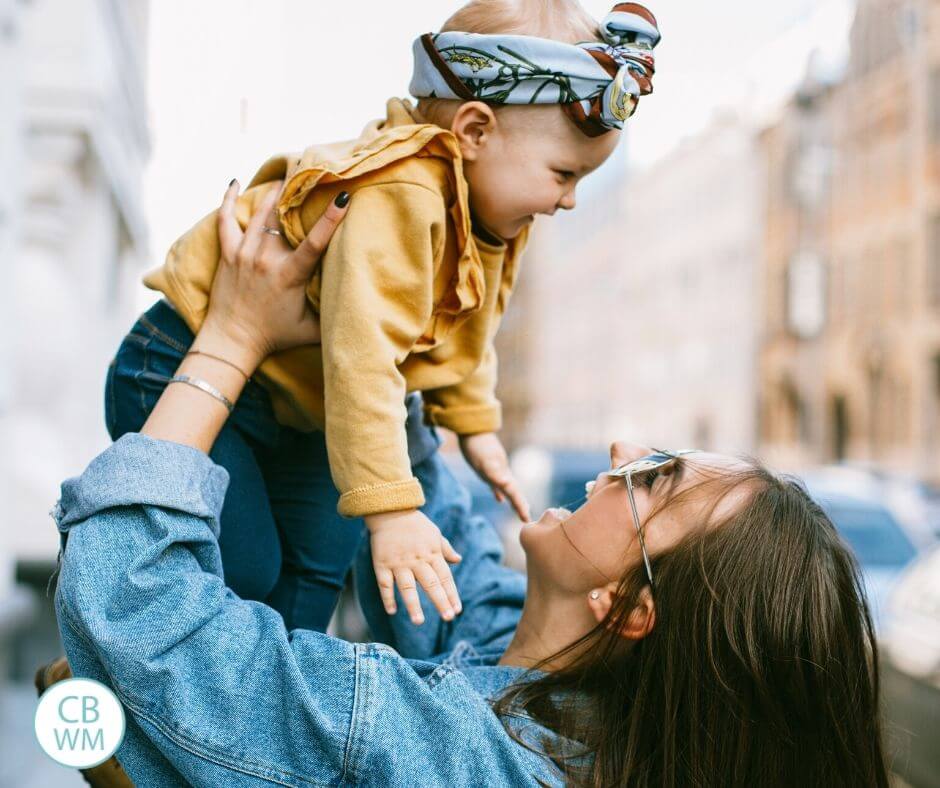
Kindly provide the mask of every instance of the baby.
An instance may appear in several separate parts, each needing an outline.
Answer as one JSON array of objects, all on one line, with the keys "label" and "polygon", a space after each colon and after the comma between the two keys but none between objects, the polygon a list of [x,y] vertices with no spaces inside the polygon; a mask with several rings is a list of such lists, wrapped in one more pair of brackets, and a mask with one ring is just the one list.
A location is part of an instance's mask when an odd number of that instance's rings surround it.
[{"label": "baby", "polygon": [[[421,391],[426,421],[455,431],[465,458],[500,499],[508,498],[521,518],[528,519],[527,505],[513,478],[499,437],[500,406],[495,396],[497,361],[492,342],[518,276],[519,260],[534,216],[574,208],[576,184],[608,158],[640,96],[652,92],[653,50],[660,38],[651,12],[633,3],[618,4],[599,27],[574,0],[472,0],[448,20],[442,32],[415,40],[412,92],[418,105],[392,98],[385,120],[371,124],[358,139],[273,158],[263,165],[237,205],[241,224],[277,199],[266,230],[297,246],[332,200],[350,206],[306,292],[322,326],[322,345],[299,348],[269,358],[254,377],[258,396],[240,401],[212,457],[230,472],[231,483],[220,525],[227,582],[240,593],[238,575],[250,576],[269,554],[283,550],[283,567],[273,586],[249,594],[277,607],[290,625],[324,630],[359,542],[360,529],[343,518],[365,518],[376,574],[387,611],[396,611],[395,585],[414,623],[424,621],[416,586],[421,586],[446,620],[461,611],[448,564],[460,559],[422,511],[426,493],[413,473],[405,429],[407,394]],[[181,321],[195,334],[203,320],[220,249],[214,212],[174,243],[163,266],[144,279],[175,308],[146,318],[156,340],[170,335],[156,320]],[[259,513],[256,503],[229,504],[259,477],[271,511]],[[108,420],[113,437],[139,427],[146,412]],[[110,376],[109,388],[141,385],[141,374]],[[110,401],[127,400],[127,392],[109,391]],[[272,519],[278,535],[273,540],[263,518]],[[267,419],[267,438],[259,437],[259,420]]]}]

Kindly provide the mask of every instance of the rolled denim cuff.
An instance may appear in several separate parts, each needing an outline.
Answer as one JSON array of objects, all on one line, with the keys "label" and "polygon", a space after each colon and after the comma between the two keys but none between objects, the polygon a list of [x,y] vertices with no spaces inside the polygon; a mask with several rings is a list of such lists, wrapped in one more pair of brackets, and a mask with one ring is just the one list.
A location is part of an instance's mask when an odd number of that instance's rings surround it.
[{"label": "rolled denim cuff", "polygon": [[415,478],[403,481],[383,483],[357,488],[344,493],[339,498],[338,510],[341,515],[348,517],[360,517],[373,514],[419,508],[425,504],[425,498],[420,482]]},{"label": "rolled denim cuff", "polygon": [[497,432],[501,427],[501,407],[498,403],[494,405],[484,405],[444,408],[431,404],[425,404],[425,418],[428,423],[449,429],[460,435],[469,435],[488,432]]},{"label": "rolled denim cuff", "polygon": [[228,471],[213,462],[205,453],[188,446],[154,439],[137,433],[127,433],[94,459],[80,476],[68,479],[62,483],[60,498],[51,513],[60,531],[65,533],[74,525],[104,510],[125,506],[154,506],[181,511],[207,520],[215,533],[219,534],[219,519],[229,479]]}]

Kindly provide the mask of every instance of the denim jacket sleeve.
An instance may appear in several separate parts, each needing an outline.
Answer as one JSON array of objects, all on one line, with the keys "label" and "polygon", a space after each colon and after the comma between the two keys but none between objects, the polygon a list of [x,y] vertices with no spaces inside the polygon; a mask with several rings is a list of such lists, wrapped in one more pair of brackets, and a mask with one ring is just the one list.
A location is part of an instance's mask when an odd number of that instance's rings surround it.
[{"label": "denim jacket sleeve", "polygon": [[443,665],[424,675],[391,649],[380,645],[355,645],[309,630],[286,633],[280,616],[265,605],[241,600],[224,586],[217,540],[219,515],[228,475],[199,451],[131,433],[96,458],[81,476],[65,482],[54,515],[65,542],[56,603],[67,652],[79,676],[88,671],[113,686],[128,712],[128,737],[118,755],[137,785],[155,785],[154,775],[172,769],[193,785],[316,785],[343,782],[384,785],[530,783],[537,772],[545,775],[543,761],[514,742],[482,698],[458,671]]}]

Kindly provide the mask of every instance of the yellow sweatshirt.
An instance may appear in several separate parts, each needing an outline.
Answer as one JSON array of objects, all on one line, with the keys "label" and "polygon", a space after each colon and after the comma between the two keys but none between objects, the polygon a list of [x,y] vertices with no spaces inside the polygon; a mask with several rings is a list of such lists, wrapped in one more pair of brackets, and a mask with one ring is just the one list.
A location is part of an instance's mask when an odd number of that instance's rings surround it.
[{"label": "yellow sweatshirt", "polygon": [[[411,474],[404,424],[406,392],[423,391],[426,419],[463,435],[500,429],[501,415],[495,392],[497,362],[492,341],[512,290],[526,233],[505,244],[489,244],[472,235],[468,191],[457,141],[449,130],[415,121],[406,102],[389,100],[386,120],[372,122],[357,140],[308,148],[300,155],[281,155],[266,161],[240,199],[236,213],[243,228],[276,179],[286,181],[276,209],[286,238],[296,247],[342,189],[353,194],[348,213],[332,240],[307,288],[308,299],[321,320],[322,345],[297,348],[268,358],[255,377],[269,391],[278,422],[302,430],[324,429],[333,480],[340,492],[339,512],[349,517],[412,508],[425,503],[419,481]],[[214,211],[174,243],[163,266],[145,276],[144,284],[166,295],[195,333],[202,324],[220,252]]]}]

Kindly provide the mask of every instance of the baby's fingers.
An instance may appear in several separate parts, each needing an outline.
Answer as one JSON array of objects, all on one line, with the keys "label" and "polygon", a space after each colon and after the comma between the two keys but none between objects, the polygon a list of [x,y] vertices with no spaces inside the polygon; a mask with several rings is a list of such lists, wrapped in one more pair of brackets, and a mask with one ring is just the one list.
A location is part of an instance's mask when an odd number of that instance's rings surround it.
[{"label": "baby's fingers", "polygon": [[443,556],[448,563],[458,563],[462,560],[462,556],[453,548],[451,544],[443,535],[441,538],[441,548]]},{"label": "baby's fingers", "polygon": [[[428,563],[422,563],[415,568],[414,573],[416,578],[444,620],[449,621],[453,619],[456,613],[443,586],[442,580],[437,571]],[[450,575],[449,568],[446,575]]]},{"label": "baby's fingers", "polygon": [[[457,587],[449,566],[442,556],[435,556],[433,564],[435,570],[440,580],[452,608],[457,615],[462,612],[462,605]],[[451,551],[454,550],[448,545]]]},{"label": "baby's fingers", "polygon": [[394,591],[394,576],[391,570],[387,568],[377,568],[375,573],[381,599],[385,610],[388,615],[395,615],[397,608]]},{"label": "baby's fingers", "polygon": [[416,625],[420,625],[424,623],[424,617],[417,591],[415,577],[411,570],[407,568],[401,568],[394,571],[395,580],[412,623]]},{"label": "baby's fingers", "polygon": [[530,522],[530,512],[528,503],[517,482],[514,477],[510,476],[508,481],[502,485],[501,491],[509,500],[518,517],[524,522]]}]

